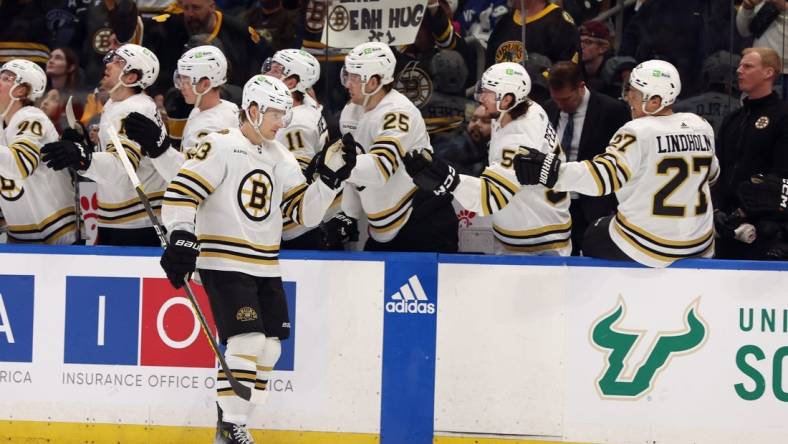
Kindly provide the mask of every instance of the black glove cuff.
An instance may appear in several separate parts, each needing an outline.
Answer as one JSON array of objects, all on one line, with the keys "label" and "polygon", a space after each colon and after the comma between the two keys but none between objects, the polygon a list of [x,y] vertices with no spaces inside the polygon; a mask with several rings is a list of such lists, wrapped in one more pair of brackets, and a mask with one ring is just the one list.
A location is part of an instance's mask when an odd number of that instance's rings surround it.
[{"label": "black glove cuff", "polygon": [[148,148],[144,150],[144,154],[151,158],[157,158],[163,154],[166,150],[170,148],[171,144],[171,140],[169,136],[165,136],[160,145],[153,144]]}]

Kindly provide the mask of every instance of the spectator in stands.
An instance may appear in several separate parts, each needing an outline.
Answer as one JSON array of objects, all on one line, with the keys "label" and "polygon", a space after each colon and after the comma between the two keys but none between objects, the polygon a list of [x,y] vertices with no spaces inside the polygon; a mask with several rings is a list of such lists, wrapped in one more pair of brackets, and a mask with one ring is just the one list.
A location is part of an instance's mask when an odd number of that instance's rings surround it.
[{"label": "spectator in stands", "polygon": [[72,99],[72,105],[75,116],[78,118],[82,115],[87,94],[86,88],[81,81],[81,71],[78,57],[75,51],[68,47],[56,48],[51,53],[45,69],[47,76],[47,86],[48,90],[57,90],[59,98],[57,105],[57,116],[52,120],[59,132],[64,128],[60,119],[65,111],[65,107],[70,96]]},{"label": "spectator in stands", "polygon": [[65,47],[55,49],[51,52],[50,57],[46,65],[46,70],[48,84],[48,88],[58,89],[63,94],[74,94],[84,86],[81,84],[79,60],[77,54],[72,48]]},{"label": "spectator in stands", "polygon": [[526,11],[527,41],[527,51],[531,53],[535,52],[546,56],[554,63],[558,61],[571,61],[575,63],[579,63],[580,45],[579,34],[572,17],[557,5],[546,0],[515,0],[511,11],[501,18],[497,23],[489,39],[487,48],[486,63],[487,67],[500,62],[511,62],[520,63],[523,59],[524,52],[521,31],[522,20],[521,15],[521,6],[523,2]]},{"label": "spectator in stands", "polygon": [[609,2],[601,0],[562,0],[561,4],[563,9],[569,13],[577,23],[583,23],[597,16],[601,12],[608,7]]},{"label": "spectator in stands", "polygon": [[[426,73],[435,81],[431,83],[432,91],[422,103],[421,110],[428,131],[431,135],[457,129],[462,125],[469,110],[475,108],[475,102],[465,97],[466,81],[468,74],[468,69],[463,58],[457,51],[449,50],[441,50],[430,58]],[[399,91],[411,93],[420,90],[418,84],[411,84],[409,88]],[[400,79],[412,74],[406,69]]]},{"label": "spectator in stands", "polygon": [[91,146],[91,149],[99,144],[99,127],[100,129],[99,123],[100,119],[98,115],[89,121],[88,128],[88,135],[87,140]]},{"label": "spectator in stands", "polygon": [[[788,3],[784,0],[744,0],[736,16],[736,26],[739,33],[744,37],[754,37],[753,46],[771,48],[781,56],[784,70],[788,64],[788,41],[785,34],[788,23]],[[788,82],[785,78],[786,71],[782,71],[778,85],[782,98],[788,97]]]},{"label": "spectator in stands", "polygon": [[71,45],[77,52],[83,74],[83,82],[92,89],[98,85],[99,81],[103,75],[104,69],[103,57],[112,49],[116,49],[119,45],[109,22],[107,4],[115,4],[110,0],[93,3],[87,8],[78,9],[76,27]]},{"label": "spectator in stands", "polygon": [[0,55],[0,64],[15,59],[24,59],[35,63],[43,68],[48,61],[50,52],[49,41],[50,32],[47,28],[45,15],[46,9],[40,1],[18,0],[5,0],[0,2],[0,17],[2,17],[2,26],[0,26],[0,42],[2,42],[2,51]]},{"label": "spectator in stands", "polygon": [[300,22],[302,15],[298,2],[294,1],[270,0],[255,1],[253,6],[246,11],[246,20],[260,35],[273,52],[283,49],[300,47],[301,42],[295,30],[302,26]]},{"label": "spectator in stands", "polygon": [[38,106],[50,120],[53,124],[58,133],[61,133],[65,126],[61,121],[63,116],[63,109],[61,106],[61,95],[58,89],[50,89],[46,93]]},{"label": "spectator in stands", "polygon": [[593,91],[598,91],[602,89],[604,85],[602,73],[605,62],[613,56],[611,49],[610,38],[610,33],[607,25],[598,21],[587,21],[581,25],[579,29],[582,52],[582,58],[586,74],[586,84],[588,88]]},{"label": "spectator in stands", "polygon": [[488,164],[488,148],[491,135],[491,127],[492,117],[483,105],[478,105],[464,129],[435,135],[431,137],[431,143],[435,153],[454,167],[458,174],[463,174],[478,177]]},{"label": "spectator in stands", "polygon": [[459,127],[465,115],[465,105],[472,102],[465,99],[465,89],[476,82],[476,54],[455,31],[450,19],[451,10],[446,0],[429,0],[428,5],[428,12],[424,17],[414,43],[398,50],[394,49],[397,60],[394,88],[408,98],[420,109],[429,133],[444,131]]},{"label": "spectator in stands", "polygon": [[470,0],[463,2],[462,8],[456,16],[458,16],[461,34],[466,38],[471,37],[477,39],[486,49],[489,37],[498,20],[508,12],[507,4],[507,0]]},{"label": "spectator in stands", "polygon": [[723,118],[732,111],[740,107],[740,100],[732,95],[734,75],[741,57],[725,51],[719,51],[706,58],[703,65],[702,75],[703,93],[678,102],[673,108],[678,112],[691,112],[703,117],[711,123],[716,133],[719,131]]},{"label": "spectator in stands", "polygon": [[624,90],[624,85],[628,85],[629,77],[632,70],[637,64],[634,58],[626,56],[616,56],[608,59],[603,68],[602,73],[602,77],[603,85],[600,92],[608,96],[616,99],[625,100]]},{"label": "spectator in stands", "polygon": [[[739,259],[767,259],[766,253],[773,242],[775,233],[770,220],[753,215],[745,215],[739,210],[740,202],[736,194],[738,188],[756,174],[773,174],[779,177],[788,177],[788,102],[782,101],[772,89],[782,70],[782,58],[772,48],[749,48],[744,50],[737,72],[739,89],[746,95],[741,108],[726,116],[721,125],[717,153],[721,168],[721,176],[713,192],[715,212],[715,223],[719,237],[717,244],[717,257]],[[735,230],[747,221],[757,228],[757,237],[753,243],[749,244],[737,240]]]},{"label": "spectator in stands", "polygon": [[705,28],[703,15],[705,11],[707,0],[644,0],[624,29],[618,55],[629,56],[641,62],[651,59],[658,59],[670,62],[678,69],[682,80],[682,97],[694,95],[699,89],[698,81],[702,60],[699,56],[703,51],[704,33],[715,33],[719,30]]},{"label": "spectator in stands", "polygon": [[[567,160],[571,162],[589,160],[602,153],[617,130],[630,120],[630,111],[626,104],[589,89],[583,79],[580,67],[570,62],[558,62],[552,66],[548,80],[551,99],[546,105],[545,110],[551,123],[555,127]],[[570,213],[572,218],[572,255],[579,255],[582,250],[583,235],[587,227],[596,220],[614,213],[617,205],[615,195],[596,197],[571,193]]]},{"label": "spectator in stands", "polygon": [[550,98],[547,81],[552,63],[546,56],[534,52],[530,52],[525,66],[529,76],[533,83],[529,94],[529,98],[543,107]]}]

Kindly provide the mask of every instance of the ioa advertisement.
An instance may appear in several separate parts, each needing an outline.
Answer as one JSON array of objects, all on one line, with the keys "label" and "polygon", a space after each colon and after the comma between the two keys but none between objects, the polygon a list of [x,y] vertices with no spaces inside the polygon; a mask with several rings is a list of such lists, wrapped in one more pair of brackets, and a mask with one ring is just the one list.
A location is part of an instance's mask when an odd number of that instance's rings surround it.
[{"label": "ioa advertisement", "polygon": [[[215,394],[217,374],[216,360],[182,290],[173,290],[161,272],[156,257],[0,254],[4,271],[0,281],[0,416],[19,420],[214,427],[216,419]],[[256,408],[249,427],[288,430],[334,431],[378,434],[380,429],[380,405],[384,266],[382,262],[352,263],[359,275],[349,281],[344,261],[296,261],[283,262],[283,278],[290,314],[292,329],[268,386],[272,393],[267,404]],[[192,286],[210,325],[214,325],[206,295],[200,286]]]},{"label": "ioa advertisement", "polygon": [[[772,269],[692,268],[645,269],[587,260],[397,254],[297,253],[281,262],[293,330],[269,385],[272,392],[267,404],[256,408],[250,428],[367,434],[385,444],[426,444],[443,434],[541,436],[576,442],[767,443],[785,441],[788,394],[788,307],[783,294],[788,285],[788,268],[776,265]],[[0,416],[10,419],[55,422],[133,424],[212,427],[215,421],[216,362],[182,291],[172,289],[162,275],[153,251],[137,256],[115,256],[128,250],[109,250],[104,257],[62,247],[59,254],[0,253],[4,271],[0,283]],[[212,323],[205,293],[195,286],[200,303]],[[713,266],[715,262],[699,261],[698,266]]]}]

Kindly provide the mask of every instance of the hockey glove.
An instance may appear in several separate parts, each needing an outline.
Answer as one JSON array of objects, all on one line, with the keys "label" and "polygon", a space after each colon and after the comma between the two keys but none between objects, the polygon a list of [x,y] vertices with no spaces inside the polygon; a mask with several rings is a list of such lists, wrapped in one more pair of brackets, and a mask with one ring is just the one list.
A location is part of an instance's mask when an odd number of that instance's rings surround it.
[{"label": "hockey glove", "polygon": [[518,151],[513,160],[513,164],[518,181],[523,185],[535,185],[540,184],[550,188],[554,186],[558,179],[559,169],[561,162],[557,155],[553,153],[545,154],[535,149],[520,146]]},{"label": "hockey glove", "polygon": [[324,183],[332,189],[337,189],[350,175],[352,170],[356,164],[356,158],[360,145],[356,143],[353,137],[350,133],[346,133],[343,137],[324,149],[316,156],[320,156],[316,161],[316,171]]},{"label": "hockey glove", "polygon": [[84,145],[80,143],[67,140],[60,140],[62,141],[52,142],[45,145],[41,148],[42,157],[42,161],[46,163],[48,167],[56,170],[60,170],[70,167],[82,171],[87,170],[91,164],[92,156],[92,151]]},{"label": "hockey glove", "polygon": [[68,127],[64,129],[61,135],[61,141],[65,140],[84,145],[88,145],[88,142],[85,136],[85,132],[81,125],[82,124],[77,123],[78,127],[76,129]]},{"label": "hockey glove", "polygon": [[170,147],[171,141],[166,132],[153,121],[138,112],[131,112],[124,120],[123,126],[127,138],[139,143],[142,153],[151,158],[157,158]]},{"label": "hockey glove", "polygon": [[729,215],[720,210],[715,210],[713,217],[714,225],[717,237],[727,239],[734,239],[749,244],[753,242],[757,236],[757,231],[754,226],[746,221],[745,215],[738,209]]},{"label": "hockey glove", "polygon": [[187,278],[196,268],[196,261],[199,254],[199,244],[196,237],[193,233],[183,230],[176,230],[171,233],[169,243],[161,258],[160,263],[173,287],[177,289],[183,286]]},{"label": "hockey glove", "polygon": [[421,189],[427,191],[431,191],[438,195],[450,193],[458,186],[460,179],[455,169],[443,160],[437,156],[433,157],[430,152],[425,150],[419,151],[414,150],[407,152],[403,159],[406,171],[413,180],[414,184]]},{"label": "hockey glove", "polygon": [[344,212],[339,212],[330,220],[321,224],[320,227],[322,238],[322,248],[328,250],[342,250],[344,242],[353,241],[357,241],[359,234],[356,219],[348,216]]},{"label": "hockey glove", "polygon": [[738,188],[738,195],[741,202],[742,209],[749,215],[763,215],[779,213],[786,215],[786,207],[788,207],[788,178],[782,178],[772,174],[764,176],[760,175],[753,176],[749,181],[742,182]]}]

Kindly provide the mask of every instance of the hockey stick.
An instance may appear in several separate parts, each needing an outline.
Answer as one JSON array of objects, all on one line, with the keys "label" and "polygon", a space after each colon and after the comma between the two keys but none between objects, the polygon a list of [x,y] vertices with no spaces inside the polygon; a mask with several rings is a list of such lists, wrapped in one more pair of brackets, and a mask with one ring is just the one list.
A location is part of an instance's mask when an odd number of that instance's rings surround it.
[{"label": "hockey stick", "polygon": [[[212,349],[234,393],[245,400],[255,402],[252,389],[240,383],[232,374],[209,328],[205,317],[189,285],[189,278],[187,275],[184,279],[184,288],[193,310]],[[108,133],[129,178],[151,221],[163,248],[167,247],[168,243],[158,219],[153,210],[136,173],[133,168],[121,143],[117,132],[113,125],[109,125]]]},{"label": "hockey stick", "polygon": [[[74,183],[75,198],[76,228],[76,234],[77,244],[79,244],[83,241],[82,230],[82,214],[80,200],[80,189],[79,182],[80,178],[75,169],[69,167],[69,172]],[[73,96],[69,96],[66,106],[65,112],[66,114],[68,126],[75,131],[79,131],[79,128],[77,124],[72,102]]]}]

